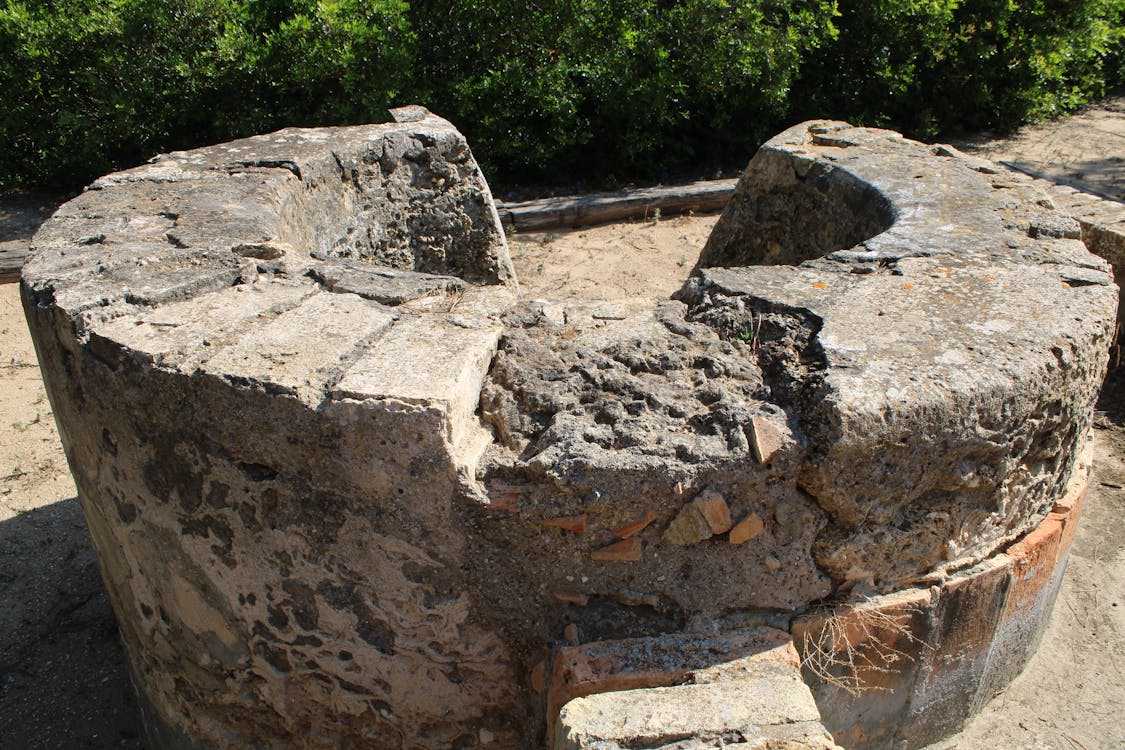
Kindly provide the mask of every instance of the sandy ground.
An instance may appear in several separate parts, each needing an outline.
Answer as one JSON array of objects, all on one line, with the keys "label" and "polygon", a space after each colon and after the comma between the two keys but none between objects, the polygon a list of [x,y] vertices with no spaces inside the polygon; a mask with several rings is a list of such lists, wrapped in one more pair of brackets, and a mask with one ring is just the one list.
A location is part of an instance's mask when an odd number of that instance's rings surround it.
[{"label": "sandy ground", "polygon": [[[137,714],[120,645],[45,394],[20,306],[17,283],[0,285],[0,749],[141,747]],[[1125,409],[1124,367],[1104,391],[1093,435],[1096,457],[1086,505],[1060,595],[1042,645],[1023,674],[960,733],[930,750],[1089,750],[1125,747]],[[511,236],[510,243],[525,296],[550,296],[562,288],[589,300],[667,296],[685,280],[716,218],[703,216],[632,222],[557,233],[530,233]],[[1070,119],[1027,130],[1006,141],[977,140],[957,145],[1105,195],[1125,197],[1125,97],[1117,97]],[[27,215],[0,200],[0,235],[9,243],[29,234]]]}]

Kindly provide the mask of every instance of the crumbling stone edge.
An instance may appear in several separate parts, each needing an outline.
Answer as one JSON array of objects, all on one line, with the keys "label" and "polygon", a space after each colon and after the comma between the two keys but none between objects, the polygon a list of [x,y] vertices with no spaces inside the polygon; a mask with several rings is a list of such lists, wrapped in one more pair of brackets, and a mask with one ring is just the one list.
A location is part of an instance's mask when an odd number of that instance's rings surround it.
[{"label": "crumbling stone edge", "polygon": [[[540,231],[563,227],[570,228],[601,223],[607,214],[616,222],[647,217],[657,208],[667,213],[677,213],[677,206],[695,196],[706,194],[707,200],[697,200],[698,209],[706,212],[720,210],[733,193],[737,180],[725,179],[696,183],[681,188],[671,187],[582,196],[557,197],[514,203],[496,202],[504,225],[511,231]],[[1070,215],[1080,223],[1083,241],[1089,250],[1105,259],[1113,266],[1115,283],[1125,291],[1125,204],[1072,186],[1029,174],[1000,161],[1014,180],[1028,182],[1048,194],[1058,210]],[[1118,332],[1109,369],[1118,368],[1123,361],[1121,331],[1125,326],[1125,303],[1118,305]],[[597,204],[599,211],[582,210],[587,204]],[[666,195],[676,196],[681,200],[662,203]]]},{"label": "crumbling stone edge", "polygon": [[[766,692],[785,694],[786,666],[796,668],[799,657],[803,681],[810,689],[820,716],[805,716],[779,698],[771,708],[788,713],[788,718],[756,726],[765,735],[803,742],[793,747],[843,747],[852,750],[923,747],[960,731],[968,720],[1020,673],[1041,641],[1064,574],[1088,481],[1091,453],[1088,445],[1064,496],[1038,526],[995,555],[981,562],[953,561],[927,585],[821,607],[793,619],[788,633],[774,627],[759,626],[713,636],[677,634],[656,638],[580,644],[562,648],[555,654],[549,684],[543,685],[554,750],[600,746],[585,736],[605,729],[606,716],[643,714],[647,691],[665,701],[668,710],[642,721],[621,718],[615,734],[647,733],[648,737],[629,737],[638,741],[682,731],[683,705],[692,706],[687,690],[708,690],[708,700],[737,703],[749,682],[767,683]],[[726,739],[745,730],[727,717]],[[736,737],[736,747],[756,747],[756,737]],[[699,733],[692,748],[713,746]],[[707,732],[720,736],[724,728],[708,727]],[[621,736],[598,740],[621,743]],[[605,747],[634,747],[628,742]]]}]

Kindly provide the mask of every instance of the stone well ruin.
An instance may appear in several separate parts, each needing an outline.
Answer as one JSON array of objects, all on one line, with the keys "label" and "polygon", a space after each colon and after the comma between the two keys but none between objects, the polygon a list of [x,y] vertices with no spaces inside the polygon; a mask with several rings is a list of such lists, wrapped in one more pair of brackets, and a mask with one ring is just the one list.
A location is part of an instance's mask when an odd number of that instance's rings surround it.
[{"label": "stone well ruin", "polygon": [[279,132],[157,159],[99,180],[42,226],[23,274],[23,298],[55,414],[127,649],[151,747],[588,748],[916,748],[949,734],[1023,667],[1052,606],[1086,478],[1083,450],[1113,331],[1118,294],[1106,264],[1081,244],[1078,225],[1031,188],[955,151],[837,122],[808,122],[781,133],[755,155],[690,276],[674,299],[621,303],[521,299],[494,202],[464,139],[448,122],[412,106],[385,125]]}]

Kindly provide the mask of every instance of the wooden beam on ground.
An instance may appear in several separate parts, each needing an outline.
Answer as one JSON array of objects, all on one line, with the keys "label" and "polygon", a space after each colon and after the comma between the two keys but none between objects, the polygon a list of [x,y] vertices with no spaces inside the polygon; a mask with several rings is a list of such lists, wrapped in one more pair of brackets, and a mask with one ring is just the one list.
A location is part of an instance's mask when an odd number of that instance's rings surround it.
[{"label": "wooden beam on ground", "polygon": [[691,211],[701,213],[721,210],[726,204],[735,187],[736,179],[702,181],[680,186],[665,186],[607,193],[549,198],[524,202],[498,203],[497,207],[503,224],[518,231],[537,231],[556,228],[567,228],[639,218],[652,218],[657,210],[664,216]]},{"label": "wooden beam on ground", "polygon": [[9,282],[18,280],[28,253],[28,246],[32,237],[42,222],[51,215],[62,201],[63,197],[56,194],[32,192],[13,192],[0,195],[0,282]]},{"label": "wooden beam on ground", "polygon": [[21,269],[26,259],[28,246],[26,241],[9,241],[0,243],[0,282],[18,281]]}]

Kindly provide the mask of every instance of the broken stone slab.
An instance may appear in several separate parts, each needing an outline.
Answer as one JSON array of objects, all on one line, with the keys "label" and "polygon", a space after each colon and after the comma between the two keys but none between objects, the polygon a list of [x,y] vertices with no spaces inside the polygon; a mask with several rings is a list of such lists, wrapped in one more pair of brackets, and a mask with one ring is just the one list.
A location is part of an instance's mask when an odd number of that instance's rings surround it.
[{"label": "broken stone slab", "polygon": [[469,323],[464,320],[444,320],[418,314],[406,314],[396,321],[385,335],[347,370],[331,390],[333,399],[393,399],[416,404],[438,404],[449,420],[445,435],[453,446],[461,447],[467,440],[482,448],[492,439],[481,428],[475,416],[482,380],[495,352],[501,329],[495,321],[484,319]]},{"label": "broken stone slab", "polygon": [[355,296],[342,296],[323,292],[312,296],[296,307],[277,316],[216,353],[202,365],[203,371],[229,379],[242,379],[272,392],[295,395],[312,404],[319,404],[324,398],[323,386],[337,374],[354,355],[355,351],[390,329],[396,318],[392,311]]},{"label": "broken stone slab", "polygon": [[683,636],[594,644],[559,652],[552,684],[552,706],[572,695],[558,713],[553,736],[553,750],[625,750],[629,748],[676,748],[681,750],[722,746],[821,748],[828,750],[837,747],[823,726],[810,690],[802,681],[796,652],[786,632],[766,628],[711,638]]},{"label": "broken stone slab", "polygon": [[452,304],[466,290],[466,283],[457,277],[421,273],[370,265],[365,263],[335,260],[317,262],[307,273],[327,290],[343,293],[350,293],[388,305],[401,305],[413,302],[417,305],[424,301],[434,306]]},{"label": "broken stone slab", "polygon": [[[1077,231],[1028,184],[1002,179],[972,160],[907,140],[893,133],[825,122],[800,125],[769,141],[756,156],[701,256],[697,275],[680,293],[693,317],[717,317],[728,330],[770,312],[799,316],[816,330],[807,350],[779,361],[777,384],[792,392],[810,451],[800,467],[798,483],[831,519],[817,543],[817,563],[837,582],[867,581],[887,591],[945,559],[988,552],[1038,523],[1066,486],[1103,375],[1117,295],[1108,266],[1074,239]],[[819,217],[812,232],[793,213],[815,211]],[[875,552],[885,542],[898,553]]]},{"label": "broken stone slab", "polygon": [[838,750],[821,724],[811,695],[796,671],[790,678],[690,685],[600,694],[574,700],[563,708],[556,730],[554,750],[638,750],[646,748],[703,748],[720,746],[783,747],[799,750]]},{"label": "broken stone slab", "polygon": [[681,633],[647,637],[600,641],[559,649],[554,656],[547,699],[547,716],[552,719],[557,716],[562,707],[574,699],[592,694],[670,686],[690,682],[705,683],[787,671],[800,665],[789,634],[776,628],[759,627],[741,631],[712,635]]},{"label": "broken stone slab", "polygon": [[[463,586],[446,587],[444,569],[460,576],[459,532],[449,527],[450,506],[488,438],[474,418],[476,395],[498,333],[494,312],[510,305],[515,278],[487,187],[462,137],[448,123],[427,113],[406,123],[340,129],[290,130],[201,150],[160,156],[152,164],[102,179],[43,226],[23,274],[23,293],[68,453],[146,710],[146,730],[154,746],[170,737],[184,747],[286,744],[329,735],[357,745],[382,746],[409,727],[438,748],[455,745],[465,726],[482,727],[499,746],[515,746],[523,733],[512,654],[491,627],[483,627]],[[412,362],[398,344],[426,333],[434,345]],[[430,662],[434,645],[451,660],[445,667]],[[430,304],[434,288],[449,293],[439,306]]]}]

